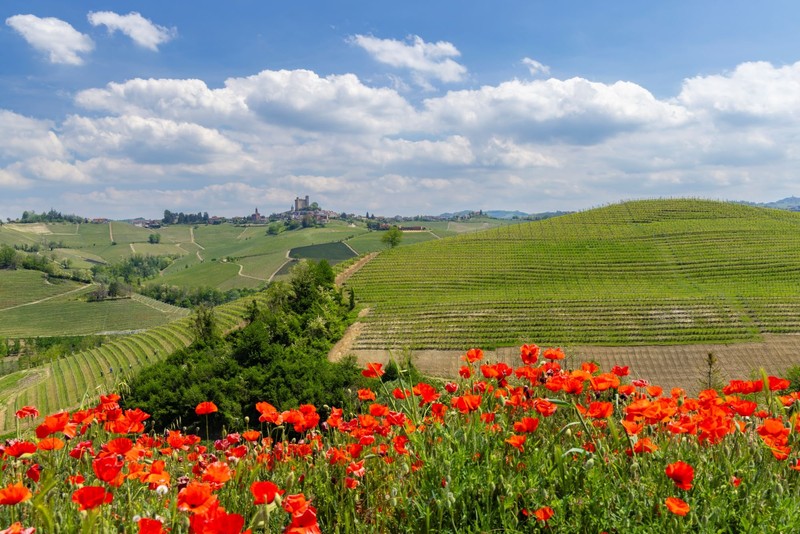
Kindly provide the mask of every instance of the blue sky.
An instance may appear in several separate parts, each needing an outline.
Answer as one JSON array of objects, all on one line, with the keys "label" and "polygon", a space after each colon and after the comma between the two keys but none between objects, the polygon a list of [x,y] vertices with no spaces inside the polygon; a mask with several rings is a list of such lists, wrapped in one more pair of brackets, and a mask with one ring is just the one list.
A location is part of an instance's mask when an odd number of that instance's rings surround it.
[{"label": "blue sky", "polygon": [[56,210],[93,217],[159,217],[164,210],[233,215],[286,210],[296,195],[308,195],[324,207],[339,211],[413,215],[468,209],[509,209],[529,212],[584,209],[625,199],[677,196],[768,201],[800,193],[796,185],[800,143],[800,34],[796,29],[800,6],[795,2],[542,2],[275,2],[253,1],[138,2],[5,0],[1,5],[0,48],[0,218],[17,217],[25,210]]}]

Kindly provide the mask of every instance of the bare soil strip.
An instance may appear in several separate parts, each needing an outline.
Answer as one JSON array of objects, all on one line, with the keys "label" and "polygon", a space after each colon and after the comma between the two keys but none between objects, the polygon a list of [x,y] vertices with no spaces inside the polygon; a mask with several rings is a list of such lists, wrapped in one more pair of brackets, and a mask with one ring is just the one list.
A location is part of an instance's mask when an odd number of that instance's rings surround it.
[{"label": "bare soil strip", "polygon": [[[695,394],[702,389],[701,382],[707,374],[706,358],[710,351],[718,360],[719,378],[723,384],[732,379],[749,379],[758,378],[762,367],[767,374],[781,376],[790,367],[800,365],[800,335],[784,335],[764,335],[764,341],[732,344],[711,344],[660,346],[607,347],[596,346],[564,347],[569,359],[564,365],[571,368],[578,367],[583,361],[596,361],[603,370],[610,370],[614,365],[629,366],[631,379],[640,378],[663,387],[667,394],[672,387],[682,387],[690,394]],[[449,378],[457,376],[464,351],[423,350],[410,352],[415,366],[427,375]],[[328,356],[332,359],[337,359],[347,354],[354,354],[361,365],[371,362],[387,363],[391,358],[399,360],[405,357],[408,351],[372,350],[347,350],[337,344]],[[518,347],[510,347],[485,352],[485,361],[490,362],[503,361],[513,366],[520,365]],[[355,323],[344,337],[351,346],[360,329],[360,323]]]}]

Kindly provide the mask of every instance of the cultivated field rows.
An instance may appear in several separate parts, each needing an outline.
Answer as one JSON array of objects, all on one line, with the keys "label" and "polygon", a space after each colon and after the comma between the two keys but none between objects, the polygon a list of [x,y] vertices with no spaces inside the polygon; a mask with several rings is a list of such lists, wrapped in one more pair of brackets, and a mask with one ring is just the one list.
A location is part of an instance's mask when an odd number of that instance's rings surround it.
[{"label": "cultivated field rows", "polygon": [[517,344],[531,338],[557,344],[641,345],[666,343],[727,342],[759,339],[762,334],[800,331],[800,214],[711,201],[669,200],[631,202],[536,222],[504,227],[384,252],[347,282],[370,310],[355,346],[361,349],[384,348],[464,348],[470,345],[493,347]]}]

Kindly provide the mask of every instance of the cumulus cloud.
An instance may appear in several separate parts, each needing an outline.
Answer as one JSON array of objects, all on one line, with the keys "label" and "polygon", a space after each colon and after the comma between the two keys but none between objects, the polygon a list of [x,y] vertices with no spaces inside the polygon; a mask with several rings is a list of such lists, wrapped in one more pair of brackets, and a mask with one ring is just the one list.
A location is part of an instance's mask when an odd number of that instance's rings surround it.
[{"label": "cumulus cloud", "polygon": [[725,115],[755,118],[784,118],[794,120],[800,115],[800,62],[780,67],[776,67],[767,62],[748,62],[738,65],[731,73],[696,77],[685,80],[677,102],[689,107]]},{"label": "cumulus cloud", "polygon": [[108,117],[96,119],[77,116],[68,117],[63,126],[65,143],[75,153],[80,156],[107,155],[127,156],[137,162],[170,164],[207,162],[219,156],[232,157],[239,153],[240,147],[216,130],[205,128],[196,124],[180,123],[169,120],[125,115],[120,117]]},{"label": "cumulus cloud", "polygon": [[237,95],[229,89],[211,89],[200,79],[146,79],[136,78],[122,83],[110,82],[103,88],[94,88],[81,91],[75,96],[75,103],[88,110],[107,112],[116,115],[138,115],[148,117],[159,117],[182,121],[190,121],[202,123],[206,125],[243,119],[248,110],[243,96]]},{"label": "cumulus cloud", "polygon": [[355,35],[350,41],[365,50],[377,61],[393,67],[410,70],[415,77],[415,81],[422,86],[429,87],[429,81],[433,79],[448,83],[461,82],[467,74],[467,68],[452,59],[460,56],[460,52],[452,43],[444,41],[433,43],[428,43],[418,36],[409,36],[405,42],[392,39],[382,39],[371,36],[361,35]]},{"label": "cumulus cloud", "polygon": [[528,57],[524,57],[522,62],[528,69],[531,75],[531,76],[548,75],[550,72],[550,66],[545,65],[538,61]]},{"label": "cumulus cloud", "polygon": [[261,116],[267,122],[310,131],[377,132],[390,133],[405,129],[407,118],[414,115],[414,108],[393,89],[367,87],[354,74],[330,75],[323,78],[308,70],[288,70],[274,71],[266,70],[254,76],[226,80],[226,87],[245,102],[249,109]]},{"label": "cumulus cloud", "polygon": [[690,116],[682,106],[660,101],[639,85],[629,82],[617,82],[610,85],[579,78],[560,80],[551,78],[547,80],[526,81],[514,80],[474,90],[451,91],[441,98],[426,99],[424,103],[429,127],[447,131],[503,133],[525,141],[554,141],[584,144],[597,143],[622,131],[639,128],[668,127],[684,123]]},{"label": "cumulus cloud", "polygon": [[137,12],[132,12],[126,15],[121,15],[111,11],[103,11],[99,12],[89,12],[88,17],[89,22],[94,26],[105,26],[110,34],[119,31],[131,38],[138,45],[153,51],[158,51],[158,46],[172,40],[177,34],[177,30],[173,28],[168,28],[155,24]]},{"label": "cumulus cloud", "polygon": [[46,54],[50,63],[77,65],[83,64],[84,60],[80,55],[91,52],[94,47],[94,43],[89,36],[83,34],[74,29],[70,24],[60,19],[51,17],[41,18],[34,15],[27,14],[13,16],[6,19],[6,24],[17,32],[35,49]]},{"label": "cumulus cloud", "polygon": [[57,158],[66,156],[65,150],[59,139],[53,131],[53,122],[34,119],[6,110],[0,109],[0,132],[4,132],[0,137],[0,161],[7,160],[15,160],[39,156]]}]

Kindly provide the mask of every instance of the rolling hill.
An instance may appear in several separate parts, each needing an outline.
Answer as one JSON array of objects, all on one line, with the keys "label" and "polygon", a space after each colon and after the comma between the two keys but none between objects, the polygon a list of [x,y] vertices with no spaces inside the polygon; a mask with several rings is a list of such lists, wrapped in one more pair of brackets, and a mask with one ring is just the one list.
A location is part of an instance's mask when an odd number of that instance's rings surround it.
[{"label": "rolling hill", "polygon": [[486,230],[384,252],[348,280],[362,304],[369,308],[353,347],[358,350],[399,349],[461,350],[474,346],[489,348],[516,345],[533,340],[548,345],[629,345],[728,343],[760,340],[765,333],[800,333],[800,214],[723,202],[684,199],[627,202],[545,220]]}]

